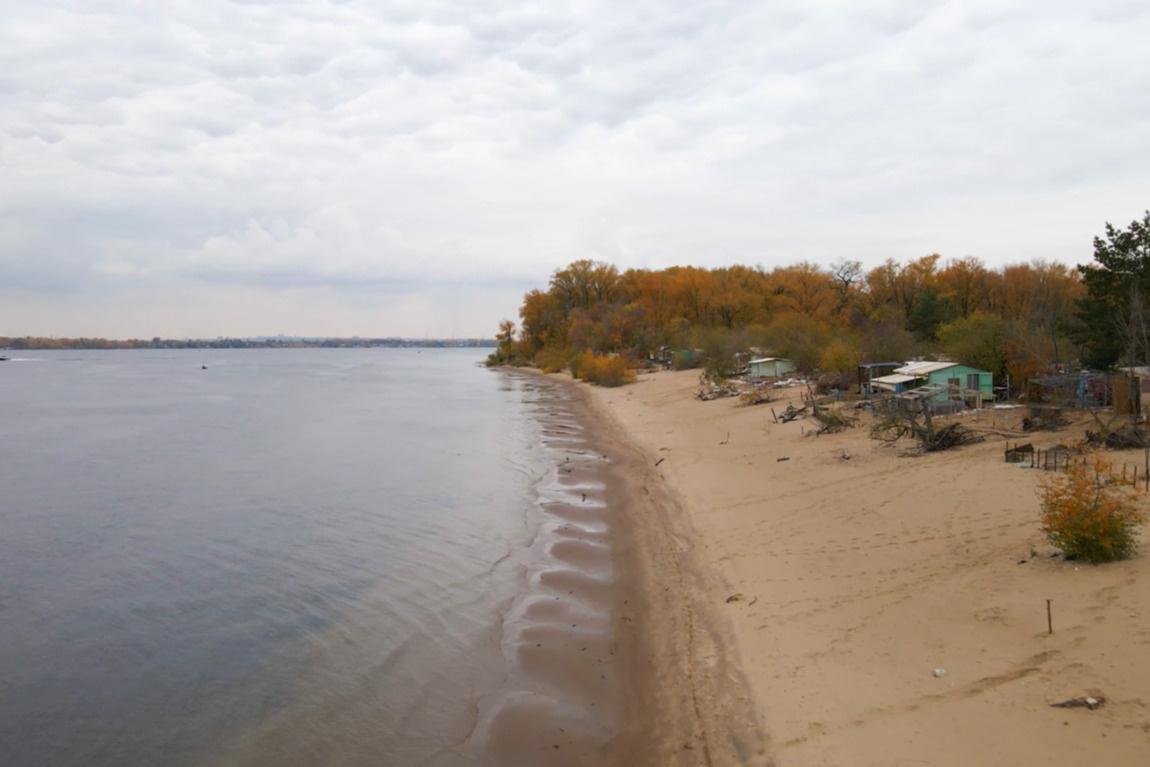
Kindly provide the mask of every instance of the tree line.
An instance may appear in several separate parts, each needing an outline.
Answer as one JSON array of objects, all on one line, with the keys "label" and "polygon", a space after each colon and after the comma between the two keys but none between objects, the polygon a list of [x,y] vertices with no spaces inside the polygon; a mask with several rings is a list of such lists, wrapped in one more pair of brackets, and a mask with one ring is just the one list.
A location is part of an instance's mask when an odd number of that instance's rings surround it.
[{"label": "tree line", "polygon": [[948,260],[935,253],[902,263],[891,259],[867,271],[860,261],[843,257],[826,267],[806,261],[767,270],[761,266],[694,267],[676,266],[660,270],[620,269],[603,261],[578,260],[554,272],[546,290],[534,289],[523,297],[518,328],[510,319],[501,323],[493,362],[531,362],[546,370],[557,370],[599,355],[640,360],[665,349],[702,350],[701,359],[723,359],[753,348],[795,360],[802,370],[849,374],[860,364],[943,354],[1018,384],[1054,366],[1080,364],[1103,370],[1119,363],[1144,364],[1150,356],[1150,214],[1123,231],[1107,224],[1105,238],[1094,238],[1094,263],[1075,267],[1042,259],[992,268],[973,256]]}]

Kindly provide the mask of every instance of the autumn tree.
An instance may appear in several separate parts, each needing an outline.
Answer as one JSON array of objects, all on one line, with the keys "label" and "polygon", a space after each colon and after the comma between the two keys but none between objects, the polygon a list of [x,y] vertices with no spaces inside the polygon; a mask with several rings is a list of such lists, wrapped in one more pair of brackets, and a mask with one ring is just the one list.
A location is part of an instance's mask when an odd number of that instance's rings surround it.
[{"label": "autumn tree", "polygon": [[859,342],[861,362],[897,362],[912,359],[918,350],[918,344],[913,335],[899,324],[888,322],[886,323],[874,323],[867,326],[862,333]]},{"label": "autumn tree", "polygon": [[689,266],[687,267],[674,267],[668,270],[670,274],[670,289],[677,316],[681,316],[694,325],[711,326],[712,322],[711,312],[714,289],[714,278],[708,270]]},{"label": "autumn tree", "polygon": [[897,298],[902,308],[903,316],[909,320],[921,300],[928,294],[932,294],[932,300],[939,300],[936,281],[937,266],[941,256],[937,254],[931,254],[909,262],[900,269],[895,285]]},{"label": "autumn tree", "polygon": [[614,300],[619,280],[618,270],[612,265],[587,259],[574,261],[565,268],[554,272],[550,282],[550,290],[557,299],[564,310],[576,308],[588,309],[596,302]]},{"label": "autumn tree", "polygon": [[820,318],[829,316],[835,304],[835,295],[829,274],[816,265],[808,262],[802,262],[792,266],[776,268],[769,277],[780,307],[813,318]]},{"label": "autumn tree", "polygon": [[559,301],[553,293],[535,289],[526,294],[519,312],[521,320],[521,344],[525,346],[525,351],[532,356],[544,348],[551,346],[565,345],[567,333],[567,315],[563,310]]},{"label": "autumn tree", "polygon": [[[843,257],[826,268],[808,261],[766,269],[739,265],[716,268],[677,266],[661,270],[629,269],[621,273],[611,264],[583,259],[555,271],[546,289],[527,292],[520,310],[517,352],[549,370],[580,363],[586,351],[611,356],[618,352],[636,358],[665,345],[674,349],[708,349],[707,357],[755,347],[795,359],[803,367],[842,370],[860,362],[898,361],[941,349],[966,362],[1021,381],[1074,352],[1067,336],[1080,299],[1090,299],[1124,342],[1127,358],[1150,356],[1150,296],[1101,290],[1088,295],[1077,270],[1041,260],[992,270],[973,256],[942,263],[937,253],[900,263],[891,259],[864,273],[861,262]],[[1099,270],[1131,282],[1128,265],[1109,266],[1148,225],[1135,223],[1134,234],[1110,231],[1110,242],[1099,245]],[[1123,308],[1123,315],[1115,319],[1113,305]]]},{"label": "autumn tree", "polygon": [[1000,317],[979,312],[972,315],[941,326],[938,332],[938,338],[948,356],[959,363],[993,373],[996,380],[1002,380],[1006,373],[1007,360],[1005,351],[1008,332],[1006,322]]},{"label": "autumn tree", "polygon": [[498,343],[496,351],[490,354],[487,359],[487,365],[499,365],[511,361],[515,355],[515,324],[511,320],[505,319],[499,323],[499,330],[495,337]]},{"label": "autumn tree", "polygon": [[960,318],[966,319],[976,312],[985,309],[991,289],[990,273],[979,259],[971,257],[951,261],[937,276],[937,284],[940,296],[947,301]]},{"label": "autumn tree", "polygon": [[856,298],[863,275],[861,261],[841,258],[831,264],[831,284],[836,296],[835,314],[842,314],[851,302]]},{"label": "autumn tree", "polygon": [[865,277],[864,304],[868,316],[871,322],[879,323],[894,322],[900,325],[905,321],[906,317],[899,300],[898,283],[901,269],[894,259],[889,259],[867,273]]},{"label": "autumn tree", "polygon": [[780,356],[794,360],[797,364],[800,370],[813,370],[817,368],[825,348],[832,336],[831,328],[824,321],[802,314],[791,312],[781,314],[767,326],[767,334],[771,339],[774,352]]}]

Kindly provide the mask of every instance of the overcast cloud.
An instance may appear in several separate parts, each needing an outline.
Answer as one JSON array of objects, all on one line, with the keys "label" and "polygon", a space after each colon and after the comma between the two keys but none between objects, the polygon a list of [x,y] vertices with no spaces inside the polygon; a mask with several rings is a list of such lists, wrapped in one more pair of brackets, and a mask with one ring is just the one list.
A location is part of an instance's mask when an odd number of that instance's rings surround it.
[{"label": "overcast cloud", "polygon": [[995,265],[1037,258],[1086,263],[1106,220],[1124,226],[1150,206],[1150,6],[1140,1],[929,2],[925,0],[724,2],[417,0],[405,2],[63,0],[52,2],[0,2],[0,335],[203,336],[273,334],[489,336],[500,317],[514,317],[521,294],[576,257],[602,259],[627,267],[817,262],[973,256]]}]

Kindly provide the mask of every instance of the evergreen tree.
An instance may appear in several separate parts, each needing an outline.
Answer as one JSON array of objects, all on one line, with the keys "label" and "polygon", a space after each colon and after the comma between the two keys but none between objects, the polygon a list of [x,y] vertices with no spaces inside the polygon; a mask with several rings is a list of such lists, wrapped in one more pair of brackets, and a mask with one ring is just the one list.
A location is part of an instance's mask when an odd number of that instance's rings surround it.
[{"label": "evergreen tree", "polygon": [[1073,332],[1074,339],[1081,349],[1083,362],[1088,368],[1110,369],[1121,360],[1129,364],[1146,364],[1148,351],[1144,340],[1148,333],[1148,324],[1142,307],[1150,305],[1150,211],[1146,211],[1143,221],[1134,220],[1127,230],[1119,230],[1107,222],[1105,240],[1099,237],[1094,238],[1094,264],[1078,266],[1088,292],[1087,296],[1077,302],[1077,322]]}]

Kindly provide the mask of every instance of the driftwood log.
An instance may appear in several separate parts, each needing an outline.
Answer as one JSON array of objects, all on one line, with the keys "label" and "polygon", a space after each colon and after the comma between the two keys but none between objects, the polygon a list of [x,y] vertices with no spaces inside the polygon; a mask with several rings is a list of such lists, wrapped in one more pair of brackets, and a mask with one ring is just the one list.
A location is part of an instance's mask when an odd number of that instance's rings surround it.
[{"label": "driftwood log", "polygon": [[807,411],[807,406],[805,405],[799,408],[795,408],[793,404],[788,404],[787,408],[782,414],[778,416],[778,421],[784,423],[790,422],[806,415]]},{"label": "driftwood log", "polygon": [[894,441],[909,436],[914,438],[923,452],[933,452],[984,441],[985,437],[958,423],[950,423],[939,429],[935,429],[930,409],[924,400],[916,412],[911,406],[888,415],[875,423],[872,429],[872,437],[886,441]]}]

